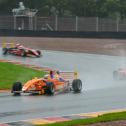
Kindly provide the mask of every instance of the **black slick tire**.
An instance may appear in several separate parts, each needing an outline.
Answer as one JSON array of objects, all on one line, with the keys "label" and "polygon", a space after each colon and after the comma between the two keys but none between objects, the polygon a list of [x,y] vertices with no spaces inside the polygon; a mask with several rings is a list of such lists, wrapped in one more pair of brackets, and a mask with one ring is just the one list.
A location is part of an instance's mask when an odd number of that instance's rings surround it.
[{"label": "black slick tire", "polygon": [[46,87],[47,87],[45,92],[47,93],[45,94],[54,95],[55,90],[54,92],[54,86],[53,82],[46,82]]},{"label": "black slick tire", "polygon": [[113,74],[113,79],[116,80],[120,80],[121,78],[118,72],[119,71],[114,71]]},{"label": "black slick tire", "polygon": [[77,93],[81,92],[82,88],[82,81],[79,79],[74,79],[72,83],[72,87],[74,92]]},{"label": "black slick tire", "polygon": [[7,48],[3,48],[3,55],[6,55],[8,51],[8,49]]},{"label": "black slick tire", "polygon": [[41,57],[41,51],[39,50],[37,50],[38,56],[36,57]]},{"label": "black slick tire", "polygon": [[24,49],[22,49],[21,52],[21,56],[24,57],[26,56],[26,53]]},{"label": "black slick tire", "polygon": [[21,93],[20,92],[22,89],[22,83],[20,82],[14,82],[12,87],[11,94],[12,92],[14,96],[20,95]]}]

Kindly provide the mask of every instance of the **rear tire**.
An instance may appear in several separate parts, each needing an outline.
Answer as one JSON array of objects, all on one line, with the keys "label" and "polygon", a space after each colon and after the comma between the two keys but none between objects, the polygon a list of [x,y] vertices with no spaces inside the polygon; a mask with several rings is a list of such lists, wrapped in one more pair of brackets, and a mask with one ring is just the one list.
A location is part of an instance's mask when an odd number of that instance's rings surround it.
[{"label": "rear tire", "polygon": [[72,86],[73,90],[76,94],[77,93],[81,92],[82,88],[82,81],[79,79],[75,79],[74,81],[73,79]]},{"label": "rear tire", "polygon": [[7,48],[3,48],[3,55],[6,55],[8,51],[8,49]]},{"label": "rear tire", "polygon": [[118,72],[119,71],[114,71],[113,74],[113,78],[116,80],[120,80],[121,78]]},{"label": "rear tire", "polygon": [[[13,95],[15,96],[20,95],[20,92],[22,89],[22,83],[20,82],[14,82],[14,83],[12,87],[11,93],[15,94]],[[16,90],[17,92],[15,92]],[[19,92],[18,92],[18,91],[19,91]]]}]

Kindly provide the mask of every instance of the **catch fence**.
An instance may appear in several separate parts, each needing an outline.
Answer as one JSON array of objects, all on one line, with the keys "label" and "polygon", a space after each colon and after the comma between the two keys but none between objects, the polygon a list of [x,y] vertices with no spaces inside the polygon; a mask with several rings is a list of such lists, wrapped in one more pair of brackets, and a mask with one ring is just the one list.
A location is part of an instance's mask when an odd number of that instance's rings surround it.
[{"label": "catch fence", "polygon": [[0,29],[4,29],[19,30],[26,30],[49,31],[86,31],[86,32],[90,31],[103,32],[101,31],[110,32],[126,32],[126,19],[113,18],[109,18],[91,17],[77,17],[79,16],[71,17],[66,17],[54,16],[46,17],[36,16],[32,18],[30,17],[26,17],[24,16],[18,17],[7,15],[1,15],[0,18]]}]

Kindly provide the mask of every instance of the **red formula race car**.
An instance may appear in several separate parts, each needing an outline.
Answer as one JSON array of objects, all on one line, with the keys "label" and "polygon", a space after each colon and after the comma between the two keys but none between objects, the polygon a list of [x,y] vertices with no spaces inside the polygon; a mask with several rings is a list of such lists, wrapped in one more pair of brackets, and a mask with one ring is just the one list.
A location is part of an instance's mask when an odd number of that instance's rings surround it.
[{"label": "red formula race car", "polygon": [[41,55],[41,51],[39,50],[37,50],[25,47],[24,46],[20,44],[16,44],[15,46],[11,47],[10,46],[11,43],[7,43],[6,47],[3,48],[3,53],[4,55],[8,54],[12,54],[24,57],[27,56],[31,56],[40,57]]},{"label": "red formula race car", "polygon": [[116,80],[125,80],[126,78],[126,68],[119,68],[119,69],[114,71],[113,74],[113,78]]},{"label": "red formula race car", "polygon": [[75,78],[76,74],[75,72],[61,72],[61,75],[62,79],[58,79],[56,78],[50,79],[46,78],[46,76],[42,78],[35,78],[31,80],[30,80],[27,82],[22,86],[21,82],[16,82],[13,84],[11,93],[13,93],[15,95],[20,95],[22,93],[30,93],[35,94],[33,93],[42,94],[47,94],[52,95],[56,93],[57,92],[71,92],[69,91],[77,92],[81,92],[82,88],[82,81],[79,79]]}]

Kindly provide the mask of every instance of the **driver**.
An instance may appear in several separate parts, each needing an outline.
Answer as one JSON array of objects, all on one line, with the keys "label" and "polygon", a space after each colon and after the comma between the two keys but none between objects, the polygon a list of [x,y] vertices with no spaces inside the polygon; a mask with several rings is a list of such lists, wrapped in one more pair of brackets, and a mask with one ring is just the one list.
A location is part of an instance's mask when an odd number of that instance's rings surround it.
[{"label": "driver", "polygon": [[61,76],[59,71],[56,71],[55,77],[54,78],[62,82],[66,81],[61,77]]},{"label": "driver", "polygon": [[24,47],[20,44],[16,44],[15,48],[22,48]]},{"label": "driver", "polygon": [[50,70],[48,75],[47,73],[44,77],[44,79],[54,79],[54,71]]},{"label": "driver", "polygon": [[16,49],[24,47],[21,45],[21,44],[17,44],[13,47],[8,49]]},{"label": "driver", "polygon": [[66,82],[65,81],[61,76],[59,71],[54,72],[54,71],[51,70],[49,73],[50,74],[45,75],[44,78],[45,79],[54,79],[58,80],[62,82]]}]

